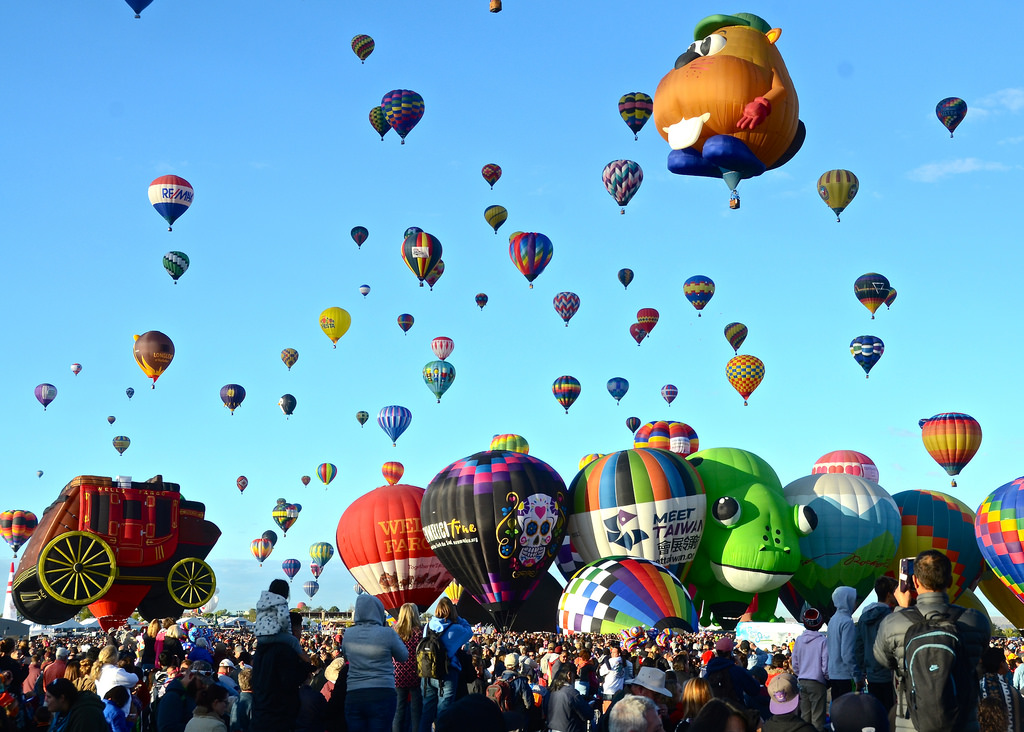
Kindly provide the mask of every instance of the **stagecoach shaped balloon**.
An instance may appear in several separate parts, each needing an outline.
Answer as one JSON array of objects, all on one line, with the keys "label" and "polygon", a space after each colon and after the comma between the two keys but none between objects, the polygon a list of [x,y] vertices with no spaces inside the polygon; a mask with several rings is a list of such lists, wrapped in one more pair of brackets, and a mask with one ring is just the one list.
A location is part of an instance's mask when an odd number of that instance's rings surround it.
[{"label": "stagecoach shaped balloon", "polygon": [[171,231],[174,223],[190,206],[193,200],[194,192],[190,183],[185,179],[175,175],[164,175],[153,180],[149,187],[149,199],[154,208],[168,222],[168,231]]}]

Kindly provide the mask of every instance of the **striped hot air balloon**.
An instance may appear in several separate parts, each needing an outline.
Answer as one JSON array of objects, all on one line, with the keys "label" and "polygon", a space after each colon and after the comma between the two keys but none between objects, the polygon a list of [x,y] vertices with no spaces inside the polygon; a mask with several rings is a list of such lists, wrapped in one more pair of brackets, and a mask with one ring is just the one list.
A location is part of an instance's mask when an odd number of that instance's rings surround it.
[{"label": "striped hot air balloon", "polygon": [[[941,413],[929,418],[920,420],[919,425],[922,430],[922,439],[926,449],[933,459],[952,477],[957,476],[976,454],[982,442],[982,431],[979,422],[969,415],[962,413]],[[953,479],[950,486],[957,487],[957,482]]]},{"label": "striped hot air balloon", "polygon": [[622,96],[618,103],[618,109],[621,117],[634,134],[634,139],[638,140],[638,133],[643,127],[653,114],[653,99],[644,92],[631,92]]},{"label": "striped hot air balloon", "polygon": [[149,199],[154,208],[168,222],[168,231],[171,231],[174,223],[190,206],[193,201],[194,192],[190,183],[183,178],[175,175],[164,175],[153,180],[149,186]]},{"label": "striped hot air balloon", "polygon": [[620,214],[625,214],[625,208],[637,192],[643,180],[643,172],[639,164],[630,160],[614,160],[606,165],[602,173],[602,180],[608,192],[620,207]]},{"label": "striped hot air balloon", "polygon": [[701,317],[701,312],[713,296],[715,291],[715,284],[711,278],[704,275],[696,275],[689,278],[684,282],[683,291],[686,298],[698,312],[698,317]]},{"label": "striped hot air balloon", "polygon": [[489,445],[489,451],[511,451],[525,454],[529,454],[530,447],[526,438],[516,434],[500,434],[494,436]]},{"label": "striped hot air balloon", "polygon": [[578,295],[572,292],[560,292],[553,297],[553,305],[555,310],[565,323],[568,328],[569,322],[579,309],[580,305],[580,299]]},{"label": "striped hot air balloon", "polygon": [[634,448],[649,448],[665,450],[684,456],[697,452],[699,448],[699,442],[698,435],[692,427],[683,422],[667,420],[648,422],[635,431],[634,438]]},{"label": "striped hot air balloon", "polygon": [[352,38],[351,45],[353,51],[362,63],[371,55],[375,47],[375,42],[371,36],[364,34],[358,34]]},{"label": "striped hot air balloon", "polygon": [[530,232],[518,232],[510,238],[509,256],[512,262],[528,281],[532,290],[534,280],[542,273],[553,257],[553,246],[551,241],[545,234]]},{"label": "striped hot air balloon", "polygon": [[333,481],[337,474],[337,470],[336,465],[326,462],[319,465],[317,469],[317,475],[324,484],[326,490],[328,485]]},{"label": "striped hot air balloon", "polygon": [[388,485],[394,485],[401,479],[404,474],[404,465],[396,461],[389,461],[382,464],[382,474],[385,480]]},{"label": "striped hot air balloon", "polygon": [[859,191],[859,182],[856,175],[848,170],[839,169],[827,171],[820,176],[817,183],[817,189],[820,197],[836,215],[836,220],[840,223],[840,215],[852,201]]},{"label": "striped hot air balloon", "polygon": [[569,375],[564,375],[557,378],[554,382],[552,388],[552,392],[556,399],[564,408],[567,415],[569,409],[579,396],[581,392],[581,384],[577,379]]},{"label": "striped hot air balloon", "polygon": [[397,443],[397,439],[401,436],[411,423],[412,418],[412,414],[410,410],[404,407],[396,405],[391,405],[381,409],[378,415],[377,420],[378,424],[393,442],[394,447]]}]

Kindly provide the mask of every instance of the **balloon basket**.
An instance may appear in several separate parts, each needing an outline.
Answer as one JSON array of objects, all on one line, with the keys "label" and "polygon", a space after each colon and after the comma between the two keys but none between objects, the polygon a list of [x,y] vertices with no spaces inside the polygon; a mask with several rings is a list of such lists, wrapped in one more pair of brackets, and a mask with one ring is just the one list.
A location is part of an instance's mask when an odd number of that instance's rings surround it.
[{"label": "balloon basket", "polygon": [[501,0],[490,0],[489,5],[489,12],[494,13],[501,12],[502,8],[502,4]]}]

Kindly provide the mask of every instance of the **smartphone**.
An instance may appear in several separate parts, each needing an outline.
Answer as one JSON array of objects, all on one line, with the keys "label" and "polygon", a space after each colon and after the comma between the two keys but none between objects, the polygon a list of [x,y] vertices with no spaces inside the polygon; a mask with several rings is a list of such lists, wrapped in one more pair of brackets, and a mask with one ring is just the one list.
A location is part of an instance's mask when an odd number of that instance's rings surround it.
[{"label": "smartphone", "polygon": [[913,584],[911,579],[914,573],[914,558],[901,558],[899,568],[899,588],[901,593],[905,593],[909,590],[913,589]]}]

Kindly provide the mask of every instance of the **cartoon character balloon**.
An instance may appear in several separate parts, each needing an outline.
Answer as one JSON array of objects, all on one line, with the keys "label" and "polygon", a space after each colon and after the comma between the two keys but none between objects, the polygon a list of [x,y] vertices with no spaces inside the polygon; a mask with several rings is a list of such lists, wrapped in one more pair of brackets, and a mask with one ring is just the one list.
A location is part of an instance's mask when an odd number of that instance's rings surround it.
[{"label": "cartoon character balloon", "polygon": [[729,360],[727,364],[726,373],[729,382],[744,399],[744,406],[748,405],[747,400],[763,379],[765,372],[764,363],[756,357],[749,355],[738,355]]},{"label": "cartoon character balloon", "polygon": [[294,411],[297,405],[297,400],[292,394],[283,394],[278,401],[278,405],[287,418],[294,413]]},{"label": "cartoon character balloon", "polygon": [[845,474],[862,477],[871,482],[879,483],[879,474],[876,464],[865,454],[850,450],[838,450],[827,453],[818,459],[812,467],[811,473],[815,475],[824,474]]},{"label": "cartoon character balloon", "polygon": [[851,341],[850,348],[851,354],[864,371],[866,378],[869,378],[870,372],[873,367],[881,357],[884,351],[884,344],[879,337],[867,336],[858,336]]},{"label": "cartoon character balloon", "polygon": [[828,171],[821,175],[817,182],[817,191],[823,201],[836,215],[836,221],[840,223],[840,215],[850,204],[859,191],[859,182],[856,175],[848,170],[839,169]]},{"label": "cartoon character balloon", "polygon": [[438,404],[442,396],[454,382],[456,375],[456,370],[452,364],[443,360],[435,360],[427,363],[423,368],[422,373],[424,381],[429,390],[435,395]]},{"label": "cartoon character balloon", "polygon": [[347,332],[351,324],[351,316],[347,311],[340,307],[334,306],[326,309],[319,315],[319,324],[325,335],[332,341],[333,346],[336,350],[338,340]]},{"label": "cartoon character balloon", "polygon": [[150,202],[156,210],[168,223],[168,231],[170,232],[174,223],[190,206],[193,201],[194,192],[190,183],[183,178],[173,175],[166,175],[157,178],[150,184],[148,192]]},{"label": "cartoon character balloon", "polygon": [[137,363],[146,376],[152,379],[152,388],[154,388],[157,380],[171,364],[175,354],[174,344],[168,336],[158,331],[148,331],[140,336],[135,334],[134,339],[133,354]]},{"label": "cartoon character balloon", "polygon": [[19,548],[30,539],[38,524],[37,517],[31,511],[23,510],[7,510],[0,513],[0,535],[11,547],[16,557]]},{"label": "cartoon character balloon", "polygon": [[653,99],[648,95],[642,92],[631,92],[620,97],[618,104],[619,113],[623,120],[634,134],[634,139],[638,140],[638,134],[653,113]]},{"label": "cartoon character balloon", "polygon": [[[922,430],[922,438],[925,448],[934,460],[951,476],[955,478],[977,453],[982,441],[982,431],[979,422],[969,415],[962,413],[942,413],[929,418],[920,420],[919,425]],[[953,479],[950,486],[957,487],[957,482]]]},{"label": "cartoon character balloon", "polygon": [[381,107],[388,123],[399,135],[401,139],[401,144],[405,145],[405,137],[418,123],[423,116],[425,109],[423,98],[416,92],[409,90],[397,89],[389,92],[382,98]]},{"label": "cartoon character balloon", "polygon": [[579,396],[581,392],[581,384],[575,377],[568,375],[564,375],[557,378],[554,382],[552,388],[552,392],[558,402],[563,406],[567,415],[569,409]]},{"label": "cartoon character balloon", "polygon": [[529,232],[519,232],[510,237],[509,255],[512,262],[528,281],[532,290],[534,280],[542,273],[553,257],[553,246],[551,241],[545,234]]},{"label": "cartoon character balloon", "polygon": [[953,138],[953,133],[966,116],[967,112],[967,104],[961,99],[957,97],[949,97],[940,101],[937,105],[935,111],[938,118],[950,133],[950,137]]}]

